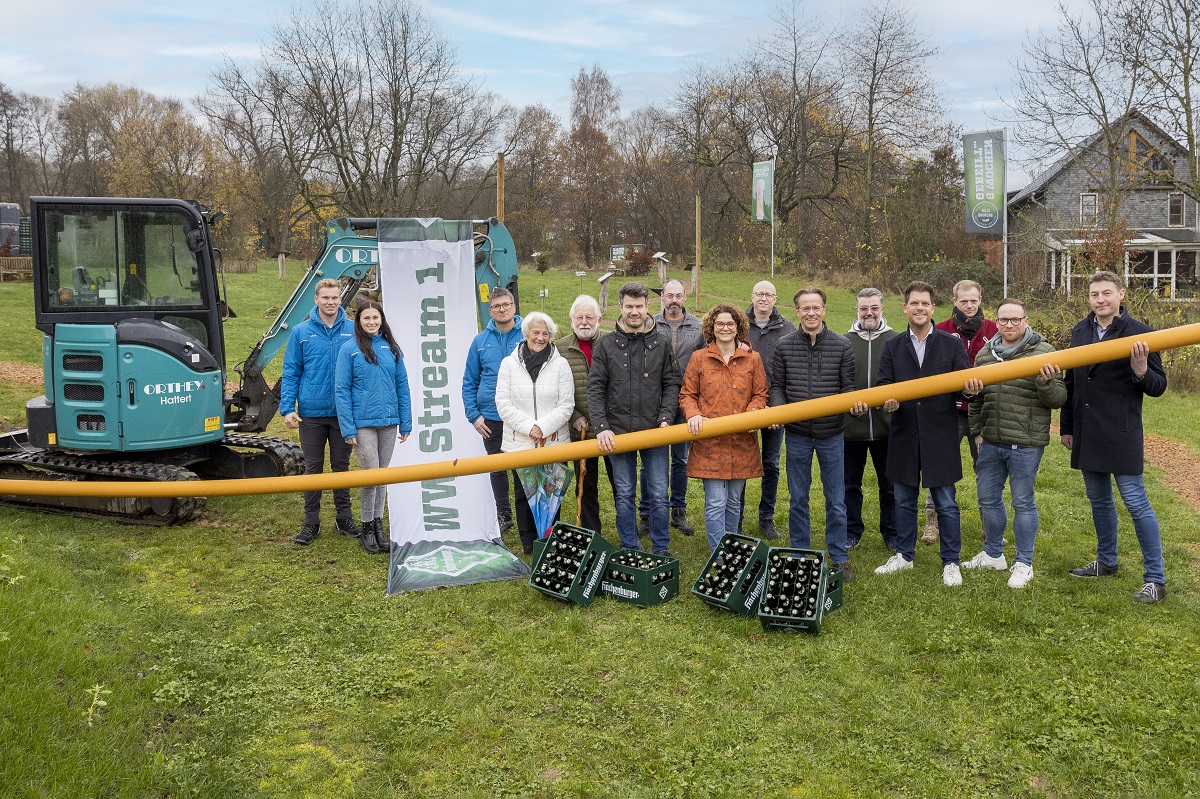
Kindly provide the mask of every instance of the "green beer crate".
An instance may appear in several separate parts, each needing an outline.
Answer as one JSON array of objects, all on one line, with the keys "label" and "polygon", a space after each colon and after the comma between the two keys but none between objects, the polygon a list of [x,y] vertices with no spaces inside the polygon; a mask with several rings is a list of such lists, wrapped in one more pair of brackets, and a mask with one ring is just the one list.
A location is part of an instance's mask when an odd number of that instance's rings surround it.
[{"label": "green beer crate", "polygon": [[825,615],[842,606],[842,572],[829,566],[828,557],[823,550],[788,548],[770,548],[768,552],[766,578],[758,610],[759,619],[765,629],[820,634]]},{"label": "green beer crate", "polygon": [[679,591],[679,563],[677,559],[663,555],[655,555],[638,550],[621,549],[610,558],[601,585],[601,590],[613,599],[643,608],[663,604],[676,596]]},{"label": "green beer crate", "polygon": [[608,561],[616,548],[596,532],[559,522],[546,538],[540,553],[536,553],[529,582],[530,586],[547,596],[585,606],[589,606],[597,594]]},{"label": "green beer crate", "polygon": [[692,593],[710,606],[725,609],[744,616],[753,616],[756,611],[764,580],[768,547],[759,539],[727,532],[721,539],[692,588]]}]

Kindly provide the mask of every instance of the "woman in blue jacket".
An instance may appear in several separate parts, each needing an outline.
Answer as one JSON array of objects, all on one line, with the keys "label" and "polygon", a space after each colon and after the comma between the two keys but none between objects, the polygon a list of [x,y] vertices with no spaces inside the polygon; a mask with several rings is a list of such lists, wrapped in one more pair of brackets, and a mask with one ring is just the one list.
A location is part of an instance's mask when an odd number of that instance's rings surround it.
[{"label": "woman in blue jacket", "polygon": [[[397,439],[403,444],[412,430],[410,395],[402,354],[379,304],[367,301],[358,308],[354,322],[355,339],[343,345],[337,359],[335,386],[336,406],[341,433],[345,441],[357,449],[360,468],[388,467]],[[359,493],[363,532],[359,539],[364,549],[370,554],[387,553],[390,549],[390,536],[384,536],[382,519],[386,500],[386,485],[363,487]]]}]

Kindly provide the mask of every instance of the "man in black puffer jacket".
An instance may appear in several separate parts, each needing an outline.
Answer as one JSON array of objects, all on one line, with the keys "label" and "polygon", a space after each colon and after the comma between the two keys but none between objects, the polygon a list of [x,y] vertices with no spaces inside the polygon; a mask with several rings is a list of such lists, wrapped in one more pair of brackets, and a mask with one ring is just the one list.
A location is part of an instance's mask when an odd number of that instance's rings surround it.
[{"label": "man in black puffer jacket", "polygon": [[[598,340],[594,346],[591,369],[588,376],[588,407],[601,452],[614,453],[615,435],[671,425],[676,415],[681,378],[668,335],[660,330],[648,313],[648,291],[640,282],[629,282],[620,289],[621,314],[612,333]],[[639,453],[648,478],[647,497],[650,514],[650,533],[654,554],[669,554],[668,504],[669,454],[666,446],[610,455],[615,487],[616,522],[622,548],[639,549],[635,497],[637,485],[637,461]]]},{"label": "man in black puffer jacket", "polygon": [[[845,581],[854,579],[848,563],[845,504],[843,414],[835,414],[785,425],[787,481],[790,493],[789,528],[792,548],[810,548],[809,494],[813,453],[817,455],[825,497],[826,516],[825,537],[830,559],[835,567],[842,569]],[[826,294],[820,287],[810,286],[799,290],[792,299],[800,322],[799,330],[780,339],[772,359],[769,374],[771,405],[775,406],[854,391],[854,356],[849,340],[824,325]]]}]

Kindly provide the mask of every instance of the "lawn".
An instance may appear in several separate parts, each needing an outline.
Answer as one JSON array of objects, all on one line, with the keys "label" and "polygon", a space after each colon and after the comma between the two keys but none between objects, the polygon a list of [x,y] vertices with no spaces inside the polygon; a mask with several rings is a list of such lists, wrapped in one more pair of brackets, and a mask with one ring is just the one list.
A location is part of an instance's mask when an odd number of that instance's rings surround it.
[{"label": "lawn", "polygon": [[[1148,472],[1149,495],[1162,520],[1170,596],[1159,606],[1142,607],[1129,599],[1141,583],[1140,557],[1128,518],[1122,510],[1120,576],[1093,582],[1070,579],[1065,571],[1094,557],[1095,541],[1081,479],[1056,443],[1047,449],[1037,487],[1042,516],[1033,583],[1022,592],[1005,587],[1006,574],[967,572],[962,589],[942,587],[936,550],[920,544],[914,571],[883,578],[870,573],[888,554],[874,534],[851,556],[860,578],[845,588],[845,607],[827,617],[820,637],[766,633],[757,622],[710,610],[687,592],[708,556],[702,533],[671,542],[683,565],[680,598],[644,611],[603,598],[584,610],[546,599],[521,583],[494,583],[384,597],[384,560],[367,556],[352,541],[327,533],[305,550],[289,544],[302,515],[300,496],[212,498],[201,521],[176,528],[138,527],[0,509],[0,796],[438,796],[653,797],[796,796],[1196,796],[1200,790],[1195,754],[1200,743],[1196,511]],[[231,360],[246,352],[270,322],[266,309],[283,304],[299,273],[280,283],[269,264],[258,274],[228,276],[232,306],[240,315],[227,329]],[[0,360],[37,365],[40,353],[27,284],[0,286],[10,318]],[[1147,402],[1147,430],[1197,447],[1196,397],[1172,395]],[[546,309],[561,322],[580,282],[571,272],[523,275],[524,310],[537,307],[537,287],[550,289]],[[756,275],[706,273],[702,306],[726,298],[745,306]],[[0,379],[0,416],[17,424],[35,385]],[[981,546],[972,480],[960,482],[966,559]],[[853,294],[832,290],[828,322],[843,331],[853,318]],[[689,495],[689,519],[701,527],[702,492],[695,481]],[[776,280],[785,307],[798,282]],[[782,485],[776,523],[786,522],[787,488]],[[897,299],[888,297],[893,326],[901,319]],[[609,501],[604,533],[615,540]]]}]

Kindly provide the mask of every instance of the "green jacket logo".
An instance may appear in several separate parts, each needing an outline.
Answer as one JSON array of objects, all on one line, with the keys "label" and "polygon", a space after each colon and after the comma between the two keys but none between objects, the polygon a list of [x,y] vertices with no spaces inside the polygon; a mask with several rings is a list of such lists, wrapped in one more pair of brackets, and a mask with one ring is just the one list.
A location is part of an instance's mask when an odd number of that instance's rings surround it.
[{"label": "green jacket logo", "polygon": [[412,572],[456,576],[472,569],[502,558],[501,552],[489,552],[468,551],[452,546],[442,546],[422,556],[410,557],[397,567],[397,569],[407,569]]}]

